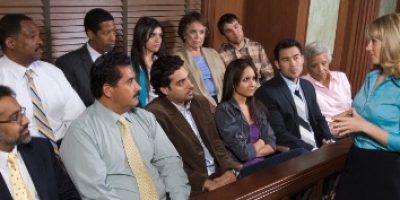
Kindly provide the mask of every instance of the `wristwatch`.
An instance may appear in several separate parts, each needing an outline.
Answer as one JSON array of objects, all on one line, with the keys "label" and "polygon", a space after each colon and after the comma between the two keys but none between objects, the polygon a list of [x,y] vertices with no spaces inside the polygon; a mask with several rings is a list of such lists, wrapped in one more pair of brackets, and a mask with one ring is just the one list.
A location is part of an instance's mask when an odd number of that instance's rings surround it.
[{"label": "wristwatch", "polygon": [[231,172],[237,177],[239,177],[240,173],[240,171],[233,168],[232,167]]}]

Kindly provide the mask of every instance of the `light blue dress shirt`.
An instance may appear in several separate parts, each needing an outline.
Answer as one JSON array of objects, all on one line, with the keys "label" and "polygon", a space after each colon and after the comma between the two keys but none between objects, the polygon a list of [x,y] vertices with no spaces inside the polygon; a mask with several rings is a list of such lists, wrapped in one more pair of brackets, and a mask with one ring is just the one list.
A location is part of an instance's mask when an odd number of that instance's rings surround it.
[{"label": "light blue dress shirt", "polygon": [[[71,178],[83,199],[110,200],[124,200],[139,199],[138,187],[135,176],[132,173],[126,157],[121,139],[121,134],[118,122],[120,115],[111,111],[96,100],[94,104],[88,108],[79,118],[72,123],[61,145],[61,157]],[[166,193],[167,191],[172,199],[187,200],[190,194],[190,188],[187,176],[184,171],[182,161],[176,150],[152,114],[140,108],[137,108],[133,111],[128,112],[123,115],[128,121],[132,137],[140,152],[145,165],[156,186],[160,199],[166,199]]]},{"label": "light blue dress shirt", "polygon": [[366,135],[362,133],[355,136],[354,143],[357,147],[368,149],[376,149],[400,152],[400,79],[396,79],[392,76],[387,76],[381,84],[374,88],[375,83],[380,73],[380,70],[374,70],[366,76],[364,83],[354,99],[353,106],[359,114],[366,120],[387,131],[389,135],[387,146],[382,145]]}]

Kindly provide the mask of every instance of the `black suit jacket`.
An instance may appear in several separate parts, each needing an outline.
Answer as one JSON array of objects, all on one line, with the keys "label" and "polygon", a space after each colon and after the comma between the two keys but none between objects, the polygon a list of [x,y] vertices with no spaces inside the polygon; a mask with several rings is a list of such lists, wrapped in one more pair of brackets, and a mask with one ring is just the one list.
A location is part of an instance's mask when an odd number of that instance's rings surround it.
[{"label": "black suit jacket", "polygon": [[92,104],[95,100],[90,88],[90,71],[93,64],[91,57],[87,48],[87,43],[80,48],[64,55],[58,58],[55,64],[58,67],[63,71],[66,77],[72,86],[78,94],[86,106],[87,107]]},{"label": "black suit jacket", "polygon": [[[24,161],[33,182],[36,190],[41,200],[64,200],[81,199],[71,180],[63,167],[60,160],[56,158],[52,146],[47,140],[40,138],[32,138],[31,142],[27,144],[22,144],[18,145],[18,149]],[[0,200],[12,200],[11,194],[3,178],[9,178],[0,176]]]},{"label": "black suit jacket", "polygon": [[[270,119],[270,123],[277,137],[277,144],[288,146],[291,148],[304,148],[308,150],[313,149],[312,145],[301,140],[299,125],[295,103],[292,95],[287,85],[281,76],[282,75],[277,75],[272,79],[263,84],[255,93],[256,98],[258,99],[266,105],[271,115]],[[315,90],[311,83],[304,79],[300,79],[300,85],[303,91],[306,100],[310,124],[313,130],[316,142],[318,146],[322,146],[322,139],[332,139],[330,131],[324,116],[322,115],[316,100]]]}]

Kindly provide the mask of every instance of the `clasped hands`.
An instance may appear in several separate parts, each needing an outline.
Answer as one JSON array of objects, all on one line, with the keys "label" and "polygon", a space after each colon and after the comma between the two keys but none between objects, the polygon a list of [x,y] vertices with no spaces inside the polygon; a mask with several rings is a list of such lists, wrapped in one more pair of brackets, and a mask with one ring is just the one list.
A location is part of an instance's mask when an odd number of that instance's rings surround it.
[{"label": "clasped hands", "polygon": [[365,120],[358,114],[354,108],[350,109],[331,118],[334,120],[329,124],[331,126],[334,133],[337,133],[337,138],[341,138],[345,137],[350,136],[350,134],[362,131],[362,129],[365,123]]}]

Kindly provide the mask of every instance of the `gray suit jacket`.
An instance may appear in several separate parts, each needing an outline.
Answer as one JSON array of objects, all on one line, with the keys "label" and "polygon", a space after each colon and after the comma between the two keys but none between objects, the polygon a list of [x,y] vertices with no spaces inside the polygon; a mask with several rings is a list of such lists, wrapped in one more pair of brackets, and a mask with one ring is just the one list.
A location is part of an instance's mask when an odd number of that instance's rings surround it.
[{"label": "gray suit jacket", "polygon": [[55,65],[61,69],[72,86],[78,94],[84,103],[86,107],[94,103],[94,99],[90,87],[90,72],[93,62],[91,58],[86,44],[80,48],[64,55],[57,59]]}]

